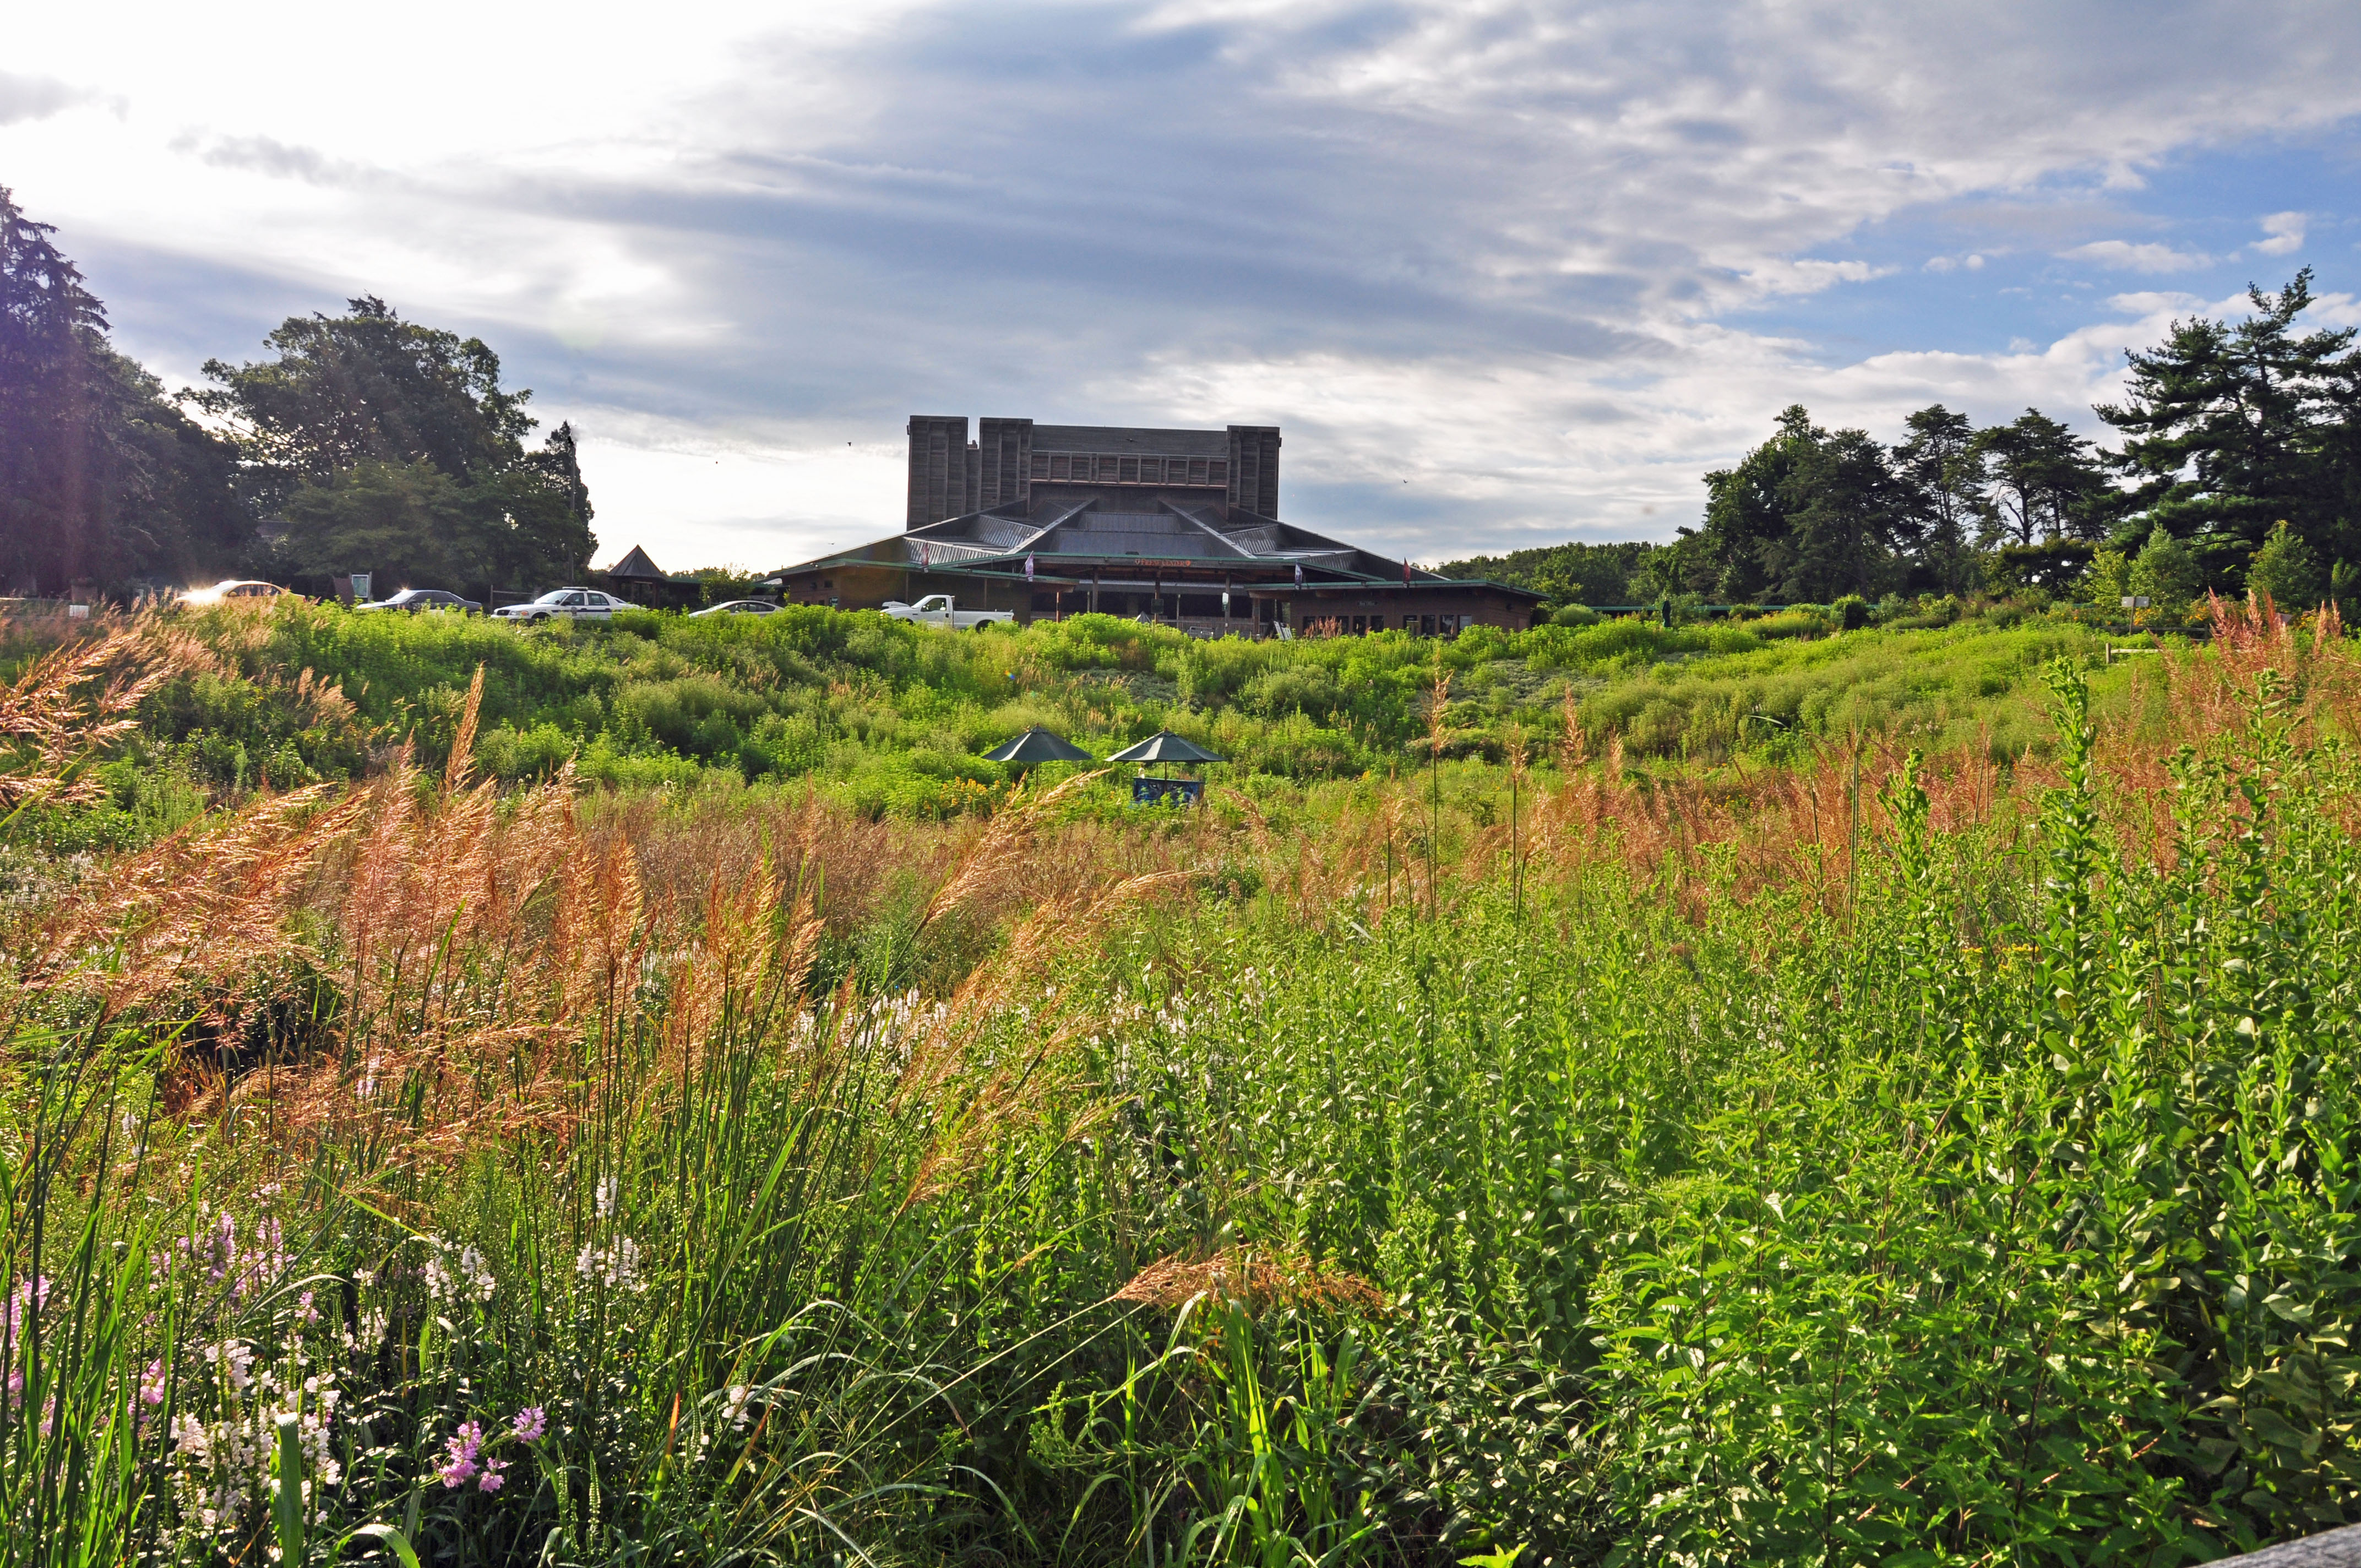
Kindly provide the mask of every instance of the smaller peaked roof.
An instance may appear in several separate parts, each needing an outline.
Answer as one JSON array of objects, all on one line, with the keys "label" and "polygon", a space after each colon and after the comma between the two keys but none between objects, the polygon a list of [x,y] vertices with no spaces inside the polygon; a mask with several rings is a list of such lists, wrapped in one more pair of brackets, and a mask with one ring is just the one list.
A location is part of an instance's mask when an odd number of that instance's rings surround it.
[{"label": "smaller peaked roof", "polygon": [[1183,738],[1169,730],[1163,730],[1108,759],[1115,763],[1153,762],[1222,762],[1227,760],[1203,750]]},{"label": "smaller peaked roof", "polygon": [[642,548],[636,545],[620,560],[606,569],[606,576],[612,578],[667,580],[666,576],[653,561]]},{"label": "smaller peaked roof", "polygon": [[1095,760],[1090,753],[1073,745],[1062,737],[1043,728],[1036,727],[985,754],[985,760],[1004,763],[1037,763],[1051,762],[1091,762]]}]

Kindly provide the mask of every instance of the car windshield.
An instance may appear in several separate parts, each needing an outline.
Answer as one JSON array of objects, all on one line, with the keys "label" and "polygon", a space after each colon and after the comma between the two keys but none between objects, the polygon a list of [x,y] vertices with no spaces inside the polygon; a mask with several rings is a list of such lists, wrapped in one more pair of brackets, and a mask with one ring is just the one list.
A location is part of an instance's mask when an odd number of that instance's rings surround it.
[{"label": "car windshield", "polygon": [[566,589],[559,589],[547,592],[536,598],[533,602],[541,604],[561,604],[568,600],[570,591]]}]

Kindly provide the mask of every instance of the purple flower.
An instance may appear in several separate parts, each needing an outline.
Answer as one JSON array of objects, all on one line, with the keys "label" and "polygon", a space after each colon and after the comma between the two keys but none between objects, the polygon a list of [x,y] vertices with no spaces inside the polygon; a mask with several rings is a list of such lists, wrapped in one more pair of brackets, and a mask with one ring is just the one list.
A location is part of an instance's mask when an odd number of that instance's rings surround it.
[{"label": "purple flower", "polygon": [[530,1442],[539,1439],[546,1433],[547,1424],[544,1407],[529,1406],[519,1410],[511,1420],[513,1434],[521,1440]]},{"label": "purple flower", "polygon": [[486,1493],[498,1492],[505,1483],[501,1473],[507,1467],[508,1462],[500,1460],[487,1460],[484,1464],[484,1472],[478,1484],[480,1490]]},{"label": "purple flower", "polygon": [[438,1477],[445,1487],[456,1489],[478,1473],[483,1434],[479,1423],[469,1421],[461,1425],[455,1435],[446,1442],[447,1462],[438,1472]]}]

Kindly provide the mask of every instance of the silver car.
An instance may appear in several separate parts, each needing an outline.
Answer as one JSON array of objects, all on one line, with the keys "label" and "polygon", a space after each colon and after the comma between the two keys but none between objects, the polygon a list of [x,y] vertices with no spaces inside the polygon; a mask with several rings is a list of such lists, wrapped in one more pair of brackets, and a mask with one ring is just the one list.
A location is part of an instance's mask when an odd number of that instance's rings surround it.
[{"label": "silver car", "polygon": [[619,610],[634,608],[627,602],[594,589],[574,587],[550,590],[527,603],[502,607],[493,613],[499,618],[535,622],[559,618],[577,620],[609,620]]}]

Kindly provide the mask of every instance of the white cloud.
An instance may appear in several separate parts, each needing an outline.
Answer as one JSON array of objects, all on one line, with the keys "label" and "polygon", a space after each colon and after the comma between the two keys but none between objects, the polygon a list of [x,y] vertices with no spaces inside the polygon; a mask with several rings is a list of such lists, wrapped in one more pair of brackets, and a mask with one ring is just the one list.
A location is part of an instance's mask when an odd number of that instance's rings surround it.
[{"label": "white cloud", "polygon": [[2274,256],[2290,254],[2301,247],[2306,236],[2307,215],[2301,212],[2284,212],[2266,216],[2259,222],[2268,237],[2251,244],[2246,248],[2257,254]]},{"label": "white cloud", "polygon": [[2213,258],[2199,253],[2177,251],[2167,245],[2152,243],[2137,244],[2116,239],[2089,243],[2060,253],[2065,258],[2085,260],[2113,269],[2150,272],[2167,272],[2193,269],[2211,265]]},{"label": "white cloud", "polygon": [[61,110],[93,98],[96,94],[86,89],[79,89],[52,77],[0,72],[0,126],[45,118]]},{"label": "white cloud", "polygon": [[[657,28],[550,27],[537,12],[423,0],[390,31],[369,13],[245,0],[221,14],[133,2],[104,37],[58,7],[10,20],[10,78],[0,79],[0,170],[91,271],[126,344],[178,384],[206,354],[249,355],[276,319],[365,291],[491,341],[545,419],[578,416],[602,539],[677,566],[714,558],[770,565],[896,524],[901,417],[914,407],[1167,423],[1276,418],[1288,427],[1289,512],[1422,553],[1579,528],[1661,534],[1696,514],[1698,473],[1760,438],[1784,402],[1875,428],[1938,399],[2003,418],[2030,400],[2070,419],[2108,374],[2053,325],[2013,314],[1940,323],[1946,343],[2030,333],[2052,345],[1984,356],[1830,350],[1810,324],[1899,282],[1881,228],[1936,214],[1924,272],[1974,272],[1988,257],[2065,245],[1992,218],[2076,202],[2075,239],[2136,213],[2142,170],[2191,148],[2316,131],[2361,113],[2361,14],[2342,0],[2297,0],[2251,15],[2174,0],[2151,10],[1916,0],[1872,13],[1831,0],[1137,0],[831,5],[682,0]],[[10,110],[17,82],[86,82],[126,105],[120,117]],[[2169,246],[2107,240],[2067,254],[2108,268],[2164,274],[2206,261]],[[2096,328],[2114,351],[2178,302]],[[2255,250],[2301,243],[2302,214],[2274,214]]]}]

